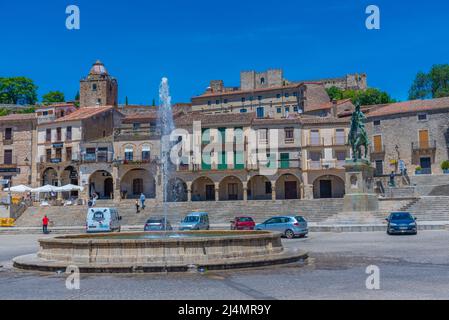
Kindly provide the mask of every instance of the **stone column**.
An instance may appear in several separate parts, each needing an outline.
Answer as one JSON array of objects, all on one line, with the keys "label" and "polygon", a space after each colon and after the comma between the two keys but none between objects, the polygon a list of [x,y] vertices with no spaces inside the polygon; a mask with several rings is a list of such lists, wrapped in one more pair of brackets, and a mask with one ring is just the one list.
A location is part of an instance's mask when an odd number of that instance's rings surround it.
[{"label": "stone column", "polygon": [[219,183],[215,183],[215,201],[219,201]]},{"label": "stone column", "polygon": [[276,181],[271,181],[272,191],[272,200],[275,201],[277,197],[276,190]]},{"label": "stone column", "polygon": [[188,202],[192,202],[192,182],[186,182],[187,192],[187,200]]},{"label": "stone column", "polygon": [[121,188],[120,184],[121,180],[119,177],[119,169],[117,166],[113,166],[112,173],[114,183],[113,186],[113,192],[114,202],[120,202],[121,200]]},{"label": "stone column", "polygon": [[192,202],[192,190],[193,189],[189,188],[187,190],[187,200],[188,202]]},{"label": "stone column", "polygon": [[247,182],[243,182],[243,199],[244,201],[248,201],[248,184]]}]

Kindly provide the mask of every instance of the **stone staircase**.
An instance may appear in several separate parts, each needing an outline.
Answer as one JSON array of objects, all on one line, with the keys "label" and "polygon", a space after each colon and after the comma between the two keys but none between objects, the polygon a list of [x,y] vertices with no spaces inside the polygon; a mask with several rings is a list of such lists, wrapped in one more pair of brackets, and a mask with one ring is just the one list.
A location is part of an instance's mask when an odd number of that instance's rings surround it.
[{"label": "stone staircase", "polygon": [[[445,195],[443,194],[434,194],[434,190],[439,189],[443,186],[449,186],[449,174],[443,175],[425,175],[411,176],[411,185],[416,187],[416,195],[420,196],[439,195]],[[448,195],[449,197],[449,194],[445,194]]]},{"label": "stone staircase", "polygon": [[[288,200],[266,201],[250,201],[246,202],[240,201],[173,203],[168,203],[167,216],[171,223],[175,225],[190,211],[209,211],[212,224],[228,224],[230,220],[239,215],[248,215],[254,217],[257,223],[262,222],[274,215],[303,215],[309,222],[320,223],[335,222],[344,218],[344,214],[341,213],[343,206],[343,199],[319,199],[315,200]],[[363,219],[373,221],[377,223],[383,223],[390,212],[397,211],[409,211],[421,221],[449,221],[449,196],[438,196],[402,200],[382,199],[379,203],[379,212],[371,212]],[[46,214],[53,223],[54,227],[76,227],[84,226],[87,209],[85,206],[76,206],[72,207],[29,207],[16,222],[17,227],[40,227],[43,216]],[[123,219],[122,225],[136,226],[143,225],[150,216],[163,216],[163,206],[159,203],[147,201],[147,208],[137,215],[135,211],[135,202],[131,200],[126,200],[116,204],[111,201],[97,201],[97,207],[117,207]]]},{"label": "stone staircase", "polygon": [[[251,201],[247,202],[239,201],[205,202],[177,203],[169,203],[167,211],[168,218],[172,224],[178,224],[185,214],[191,211],[205,211],[210,213],[211,224],[228,224],[230,220],[239,215],[248,215],[254,217],[257,222],[262,222],[274,215],[302,215],[310,222],[316,222],[323,221],[329,217],[336,214],[342,210],[343,204],[343,199],[322,199],[318,200],[288,200],[266,201]],[[75,206],[73,207],[31,207],[17,220],[16,225],[19,227],[40,227],[43,216],[47,215],[55,227],[84,226],[87,209],[85,206]],[[163,215],[164,210],[162,204],[147,200],[147,208],[136,215],[135,202],[131,200],[126,200],[116,204],[111,201],[97,201],[97,207],[117,207],[120,214],[123,218],[122,225],[143,225],[150,216],[158,216]]]},{"label": "stone staircase", "polygon": [[449,221],[449,196],[425,196],[427,197],[422,197],[417,201],[410,205],[406,207],[401,211],[408,211],[413,215],[418,218],[418,221]]}]

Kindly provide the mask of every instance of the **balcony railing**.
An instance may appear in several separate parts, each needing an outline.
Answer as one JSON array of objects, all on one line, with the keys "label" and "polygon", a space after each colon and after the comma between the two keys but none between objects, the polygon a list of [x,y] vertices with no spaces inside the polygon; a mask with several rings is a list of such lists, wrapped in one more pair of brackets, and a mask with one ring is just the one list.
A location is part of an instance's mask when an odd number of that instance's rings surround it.
[{"label": "balcony railing", "polygon": [[0,167],[3,168],[16,167],[18,163],[17,160],[17,156],[11,156],[4,157],[6,156],[0,156]]},{"label": "balcony railing", "polygon": [[114,135],[115,140],[121,141],[134,140],[142,140],[152,138],[156,138],[160,136],[161,134],[160,130],[156,128],[143,128],[139,129],[127,128],[120,128],[115,130]]},{"label": "balcony railing", "polygon": [[436,150],[436,140],[432,141],[428,141],[412,142],[412,150],[416,152],[417,151],[421,151]]},{"label": "balcony railing", "polygon": [[149,164],[155,160],[154,158],[149,157],[135,156],[131,157],[133,158],[113,160],[115,161],[114,162],[124,165],[134,165]]},{"label": "balcony railing", "polygon": [[315,160],[317,161],[311,160],[307,160],[307,169],[310,170],[317,170],[336,169],[343,169],[346,162],[345,160],[338,160],[334,159],[330,160],[324,159],[320,159],[322,160]]},{"label": "balcony railing", "polygon": [[112,163],[114,159],[114,155],[113,152],[99,151],[100,152],[92,153],[82,153],[80,159],[81,163]]},{"label": "balcony railing", "polygon": [[76,153],[75,153],[70,156],[72,157],[66,157],[68,156],[64,154],[60,155],[53,155],[50,157],[43,155],[39,158],[41,164],[55,164],[64,163],[79,162],[80,160],[80,155]]},{"label": "balcony railing", "polygon": [[3,139],[3,145],[9,146],[13,144],[14,142],[15,141],[11,138],[12,139]]},{"label": "balcony railing", "polygon": [[191,171],[196,172],[204,170],[207,171],[214,170],[218,171],[223,170],[250,170],[271,169],[269,168],[278,169],[291,169],[300,168],[300,159],[292,159],[290,160],[277,160],[277,164],[272,165],[266,161],[259,161],[255,163],[236,164],[220,165],[213,163],[206,167],[202,165],[197,164],[193,164],[189,165],[187,164],[177,165],[177,171]]},{"label": "balcony railing", "polygon": [[309,138],[307,142],[307,146],[314,147],[321,147],[325,145],[324,140],[324,138]]},{"label": "balcony railing", "polygon": [[332,145],[335,146],[344,146],[349,145],[348,137],[344,136],[337,136],[332,138]]}]

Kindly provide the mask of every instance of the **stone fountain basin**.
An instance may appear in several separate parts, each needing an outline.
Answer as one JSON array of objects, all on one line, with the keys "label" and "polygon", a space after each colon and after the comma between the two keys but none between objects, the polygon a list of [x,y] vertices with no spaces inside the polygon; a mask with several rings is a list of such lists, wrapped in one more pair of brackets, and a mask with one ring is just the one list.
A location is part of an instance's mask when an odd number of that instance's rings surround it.
[{"label": "stone fountain basin", "polygon": [[77,266],[81,272],[144,272],[179,271],[187,271],[197,267],[203,267],[210,270],[217,269],[244,268],[289,263],[307,258],[307,254],[297,250],[288,251],[283,248],[280,233],[264,231],[191,231],[187,232],[166,233],[162,232],[151,233],[137,232],[106,234],[94,234],[63,236],[39,240],[40,249],[37,254],[18,257],[13,260],[15,267],[29,270],[52,271],[63,270],[69,266]]}]

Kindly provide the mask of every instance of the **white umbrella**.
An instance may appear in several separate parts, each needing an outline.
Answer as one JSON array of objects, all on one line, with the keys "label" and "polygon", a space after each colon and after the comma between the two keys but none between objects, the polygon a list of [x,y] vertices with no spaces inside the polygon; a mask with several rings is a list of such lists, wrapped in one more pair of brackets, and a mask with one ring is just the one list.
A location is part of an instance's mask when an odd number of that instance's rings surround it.
[{"label": "white umbrella", "polygon": [[6,192],[24,193],[26,193],[32,191],[33,189],[27,186],[23,185],[19,185],[17,186],[5,189],[3,190]]},{"label": "white umbrella", "polygon": [[77,191],[81,191],[81,193],[84,189],[83,187],[71,184],[69,184],[60,188],[60,191],[65,192]]},{"label": "white umbrella", "polygon": [[32,192],[39,193],[43,193],[58,192],[58,187],[53,186],[49,185],[47,185],[34,189],[32,189]]}]

